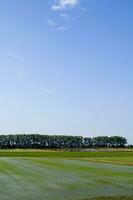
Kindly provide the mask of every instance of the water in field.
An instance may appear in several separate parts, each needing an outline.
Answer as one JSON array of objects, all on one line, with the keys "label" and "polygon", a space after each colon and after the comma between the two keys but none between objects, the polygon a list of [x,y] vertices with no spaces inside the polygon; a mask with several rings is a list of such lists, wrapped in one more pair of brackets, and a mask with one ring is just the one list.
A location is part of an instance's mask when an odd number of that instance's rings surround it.
[{"label": "water in field", "polygon": [[129,200],[133,199],[133,167],[131,166],[91,162],[89,161],[58,158],[36,158],[0,158],[0,199],[3,200],[86,200],[90,199],[97,200]]}]

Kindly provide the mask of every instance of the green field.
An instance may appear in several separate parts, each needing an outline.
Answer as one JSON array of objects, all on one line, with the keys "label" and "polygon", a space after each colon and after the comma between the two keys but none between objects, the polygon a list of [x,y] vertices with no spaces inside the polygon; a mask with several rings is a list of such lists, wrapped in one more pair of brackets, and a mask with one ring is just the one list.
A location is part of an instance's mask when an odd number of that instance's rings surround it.
[{"label": "green field", "polygon": [[133,152],[65,152],[31,151],[0,151],[0,199],[3,200],[91,200],[133,200]]}]

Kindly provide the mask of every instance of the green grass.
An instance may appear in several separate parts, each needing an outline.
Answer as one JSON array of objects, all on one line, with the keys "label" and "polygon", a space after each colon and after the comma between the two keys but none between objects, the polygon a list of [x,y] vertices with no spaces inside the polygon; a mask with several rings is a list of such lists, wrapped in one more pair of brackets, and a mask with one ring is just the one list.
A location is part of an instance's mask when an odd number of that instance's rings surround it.
[{"label": "green grass", "polygon": [[62,152],[28,151],[0,151],[0,199],[3,200],[72,200],[133,200],[133,169],[132,165],[128,165],[133,163],[133,152]]},{"label": "green grass", "polygon": [[120,156],[122,157],[115,156],[117,157],[113,156],[115,157],[92,157],[94,158],[90,157],[86,158],[81,158],[81,159],[90,161],[95,162],[107,163],[118,164],[125,165],[129,165],[133,166],[133,156],[125,156],[127,157],[123,156],[125,157]]},{"label": "green grass", "polygon": [[60,151],[54,151],[36,150],[4,150],[0,150],[0,157],[58,157],[62,158],[66,157],[75,158],[80,158],[97,157],[125,157],[130,156],[128,157],[133,157],[133,152],[115,152],[78,152]]}]

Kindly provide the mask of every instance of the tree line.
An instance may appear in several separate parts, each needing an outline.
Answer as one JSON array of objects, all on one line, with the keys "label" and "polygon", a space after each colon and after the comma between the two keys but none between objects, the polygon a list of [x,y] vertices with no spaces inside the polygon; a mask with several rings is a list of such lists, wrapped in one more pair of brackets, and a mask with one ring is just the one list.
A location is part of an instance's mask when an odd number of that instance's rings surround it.
[{"label": "tree line", "polygon": [[109,148],[116,147],[125,147],[126,143],[127,145],[127,140],[125,137],[115,136],[110,137],[106,136],[100,136],[91,138],[91,137],[74,136],[58,135],[51,135],[31,134],[15,134],[13,135],[0,135],[0,147],[1,149],[20,148],[88,148],[107,147],[111,147]]}]

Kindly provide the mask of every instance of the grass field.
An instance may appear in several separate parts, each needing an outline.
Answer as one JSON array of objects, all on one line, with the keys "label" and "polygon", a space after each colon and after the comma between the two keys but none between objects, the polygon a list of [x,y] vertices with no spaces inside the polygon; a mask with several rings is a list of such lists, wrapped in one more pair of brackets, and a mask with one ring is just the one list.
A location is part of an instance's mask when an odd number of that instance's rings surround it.
[{"label": "grass field", "polygon": [[133,152],[59,152],[37,151],[0,151],[0,199],[3,200],[72,200],[125,200],[133,200]]}]

